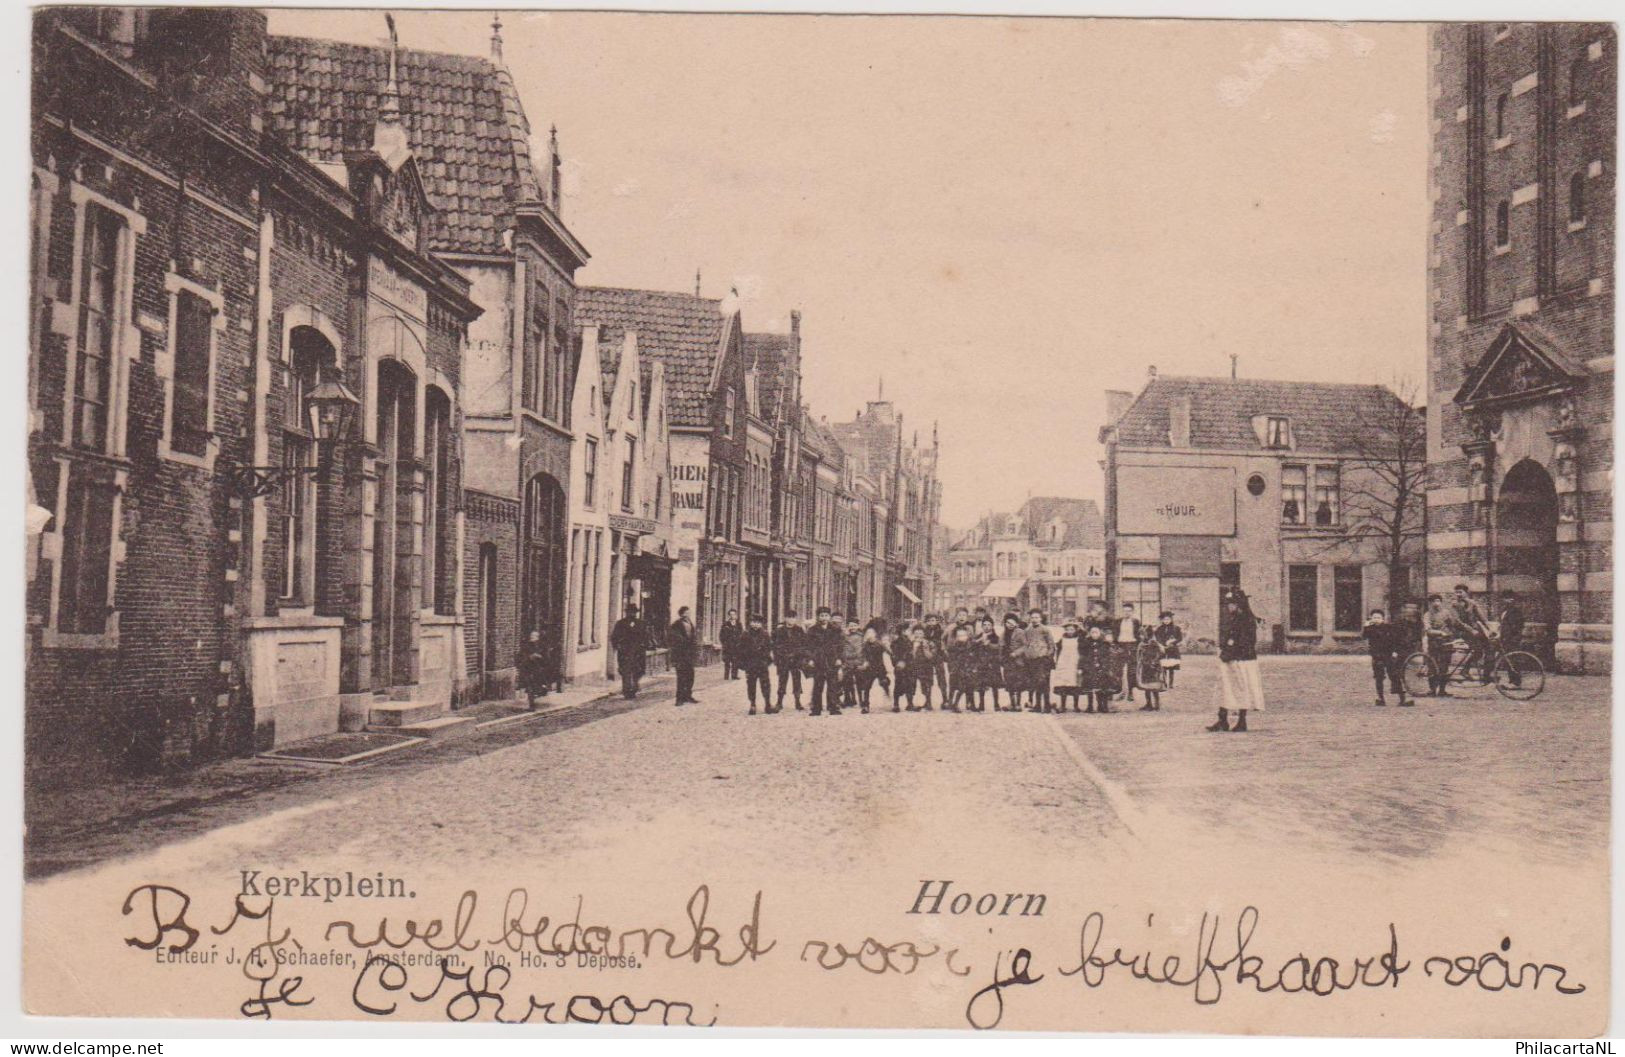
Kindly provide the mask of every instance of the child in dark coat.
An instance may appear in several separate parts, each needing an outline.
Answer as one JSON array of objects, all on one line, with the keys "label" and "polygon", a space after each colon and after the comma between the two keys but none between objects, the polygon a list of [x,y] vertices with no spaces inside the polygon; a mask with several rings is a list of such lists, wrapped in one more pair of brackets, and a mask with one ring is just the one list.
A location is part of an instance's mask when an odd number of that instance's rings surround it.
[{"label": "child in dark coat", "polygon": [[1385,677],[1396,695],[1401,706],[1409,706],[1402,677],[1404,660],[1408,643],[1404,642],[1395,626],[1387,622],[1384,610],[1378,608],[1371,611],[1363,630],[1363,635],[1368,644],[1376,693],[1375,706],[1385,706],[1384,685]]},{"label": "child in dark coat", "polygon": [[1117,679],[1115,646],[1106,638],[1106,629],[1100,624],[1091,624],[1080,648],[1080,688],[1088,700],[1087,713],[1106,713],[1111,711],[1110,700],[1120,684]]}]

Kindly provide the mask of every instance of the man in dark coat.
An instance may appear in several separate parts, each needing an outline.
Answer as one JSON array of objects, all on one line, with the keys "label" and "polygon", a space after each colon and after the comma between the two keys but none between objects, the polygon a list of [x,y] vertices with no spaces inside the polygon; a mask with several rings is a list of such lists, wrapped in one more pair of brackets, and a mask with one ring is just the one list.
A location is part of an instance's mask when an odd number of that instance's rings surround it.
[{"label": "man in dark coat", "polygon": [[724,680],[733,680],[738,678],[741,666],[738,651],[740,641],[745,631],[739,620],[738,611],[730,610],[719,632],[719,638],[724,669]]},{"label": "man in dark coat", "polygon": [[623,696],[629,699],[636,697],[639,691],[639,683],[646,670],[646,654],[651,644],[651,635],[636,606],[630,605],[611,631],[610,642],[615,651],[616,665],[621,677]]},{"label": "man in dark coat", "polygon": [[843,629],[832,621],[829,607],[818,607],[815,625],[807,633],[807,649],[813,666],[813,680],[811,694],[811,716],[822,716],[826,707],[830,715],[840,715],[839,697],[841,656],[844,639]]},{"label": "man in dark coat", "polygon": [[949,671],[944,648],[947,634],[939,616],[935,612],[925,615],[923,626],[926,638],[933,648],[934,659],[931,672],[922,674],[921,678],[927,680],[927,691],[932,680],[939,687],[942,700],[946,703],[949,698]]},{"label": "man in dark coat", "polygon": [[679,607],[678,616],[668,630],[668,646],[670,662],[676,673],[676,705],[680,706],[687,703],[698,703],[692,696],[697,645],[697,634],[695,626],[689,616],[689,607]]},{"label": "man in dark coat", "polygon": [[799,711],[803,709],[802,699],[802,667],[806,650],[806,630],[798,620],[795,611],[789,611],[772,633],[772,648],[774,664],[777,670],[777,690],[775,711],[781,711],[788,686],[793,688],[794,708]]},{"label": "man in dark coat", "polygon": [[748,629],[744,631],[737,645],[738,664],[744,671],[751,716],[756,714],[756,700],[758,688],[760,689],[764,713],[771,714],[781,709],[775,707],[770,696],[770,686],[769,665],[772,659],[772,645],[770,637],[764,626],[764,619],[759,613],[750,615]]}]

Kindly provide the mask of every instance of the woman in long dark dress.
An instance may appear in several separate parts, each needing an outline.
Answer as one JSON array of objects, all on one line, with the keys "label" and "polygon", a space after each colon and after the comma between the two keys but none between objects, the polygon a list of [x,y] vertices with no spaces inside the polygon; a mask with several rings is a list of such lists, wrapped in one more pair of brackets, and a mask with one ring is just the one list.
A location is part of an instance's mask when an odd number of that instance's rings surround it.
[{"label": "woman in long dark dress", "polygon": [[[1264,710],[1265,704],[1257,655],[1257,622],[1245,593],[1233,588],[1227,596],[1220,618],[1220,657],[1218,686],[1218,719],[1206,729],[1215,732],[1247,732],[1247,712]],[[1228,718],[1231,712],[1237,712],[1237,722],[1232,726]]]}]

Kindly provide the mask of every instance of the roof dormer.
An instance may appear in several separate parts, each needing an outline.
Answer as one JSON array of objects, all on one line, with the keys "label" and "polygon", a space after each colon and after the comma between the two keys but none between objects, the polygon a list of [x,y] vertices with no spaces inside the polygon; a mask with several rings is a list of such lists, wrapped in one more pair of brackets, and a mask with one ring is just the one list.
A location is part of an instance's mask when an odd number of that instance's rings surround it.
[{"label": "roof dormer", "polygon": [[1291,450],[1295,447],[1290,416],[1278,414],[1260,414],[1252,417],[1253,430],[1261,447],[1271,450]]}]

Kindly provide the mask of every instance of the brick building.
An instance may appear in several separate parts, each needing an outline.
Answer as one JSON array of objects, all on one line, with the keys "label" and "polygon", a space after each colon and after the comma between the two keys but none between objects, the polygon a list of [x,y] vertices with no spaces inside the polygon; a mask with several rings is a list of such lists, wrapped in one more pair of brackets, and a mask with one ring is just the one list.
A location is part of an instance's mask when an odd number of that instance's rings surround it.
[{"label": "brick building", "polygon": [[1404,507],[1406,532],[1395,561],[1373,529],[1372,511],[1389,491],[1395,468],[1374,463],[1391,420],[1415,423],[1412,480],[1419,478],[1423,442],[1416,412],[1382,386],[1152,375],[1139,393],[1108,392],[1108,420],[1099,437],[1104,445],[1106,598],[1112,608],[1133,601],[1142,618],[1170,609],[1196,645],[1215,640],[1221,592],[1233,584],[1245,590],[1278,651],[1330,651],[1359,649],[1366,611],[1418,593],[1422,505],[1420,487]]},{"label": "brick building", "polygon": [[[531,127],[503,58],[499,22],[494,22],[489,59],[403,49],[398,56],[398,109],[407,147],[423,156],[419,169],[428,199],[443,205],[443,221],[431,231],[427,247],[466,278],[482,313],[470,328],[466,364],[466,401],[460,421],[468,464],[461,559],[469,571],[455,623],[459,636],[458,699],[510,695],[518,651],[529,630],[539,631],[556,662],[563,667],[568,560],[566,485],[570,474],[574,372],[579,353],[573,322],[574,275],[589,255],[561,220],[558,135],[549,136],[549,157],[538,167],[530,151]],[[379,112],[389,49],[277,35],[269,40],[272,126],[296,149],[322,165],[340,164]]]},{"label": "brick building", "polygon": [[1431,26],[1429,76],[1432,123],[1428,391],[1429,478],[1428,569],[1430,589],[1444,592],[1460,581],[1486,594],[1512,588],[1522,597],[1531,621],[1530,637],[1568,670],[1607,672],[1611,655],[1612,435],[1617,38],[1613,26],[1594,24],[1450,24]]},{"label": "brick building", "polygon": [[27,757],[80,780],[110,767],[150,767],[209,758],[337,728],[346,706],[411,691],[437,676],[429,627],[455,601],[459,570],[449,557],[461,460],[454,427],[460,399],[459,354],[467,323],[479,313],[460,277],[421,248],[438,221],[387,111],[369,124],[339,171],[319,168],[289,149],[268,126],[265,16],[250,10],[63,9],[35,19],[29,473],[35,504],[46,514],[28,590]]}]

